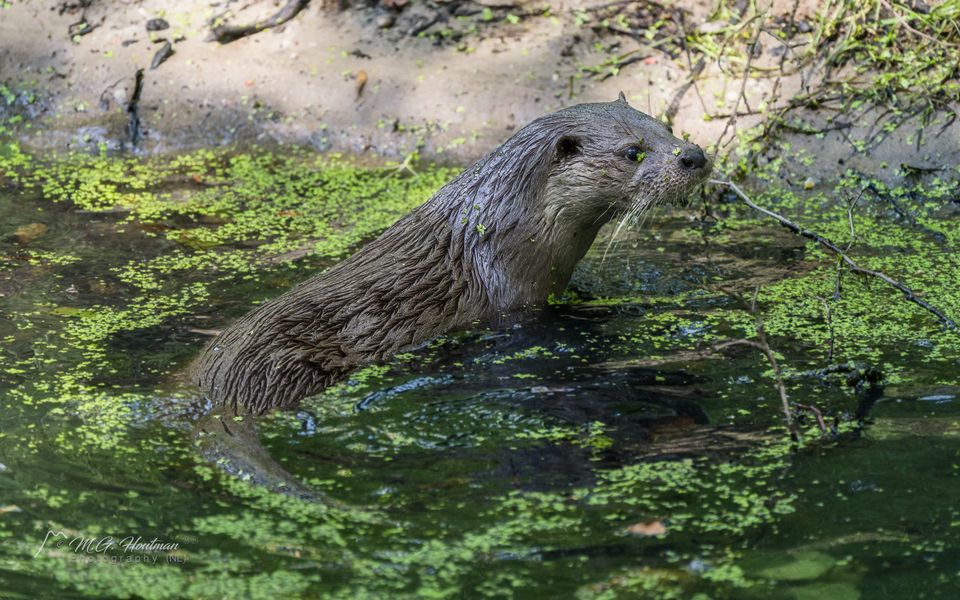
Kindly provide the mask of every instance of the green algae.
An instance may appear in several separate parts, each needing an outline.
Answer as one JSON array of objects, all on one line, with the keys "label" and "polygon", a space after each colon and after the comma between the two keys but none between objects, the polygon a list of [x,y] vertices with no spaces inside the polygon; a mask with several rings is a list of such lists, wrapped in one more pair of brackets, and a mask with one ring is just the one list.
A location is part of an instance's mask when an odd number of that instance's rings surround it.
[{"label": "green algae", "polygon": [[[304,481],[350,505],[321,505],[261,489],[198,460],[183,426],[195,398],[171,382],[207,338],[193,330],[215,328],[350,252],[440,186],[453,171],[424,168],[412,179],[291,148],[196,152],[174,157],[68,156],[40,159],[7,142],[0,144],[0,208],[23,222],[74,223],[44,240],[0,252],[0,428],[0,581],[25,597],[100,597],[401,598],[405,597],[772,598],[954,596],[960,514],[951,503],[959,474],[955,399],[960,351],[954,334],[880,283],[846,275],[836,298],[836,261],[813,244],[791,239],[757,216],[722,203],[713,225],[681,226],[668,237],[646,233],[629,254],[655,248],[660,257],[628,272],[683,271],[677,282],[596,293],[568,290],[550,302],[565,317],[553,336],[496,348],[475,337],[446,340],[354,373],[349,380],[305,402],[301,411],[264,418],[261,434],[272,454]],[[757,200],[850,247],[857,261],[901,279],[955,318],[960,315],[954,171],[889,185],[851,171],[810,190],[783,184],[790,160],[809,161],[785,145],[761,168],[749,153],[764,149],[754,132],[740,132],[742,156],[726,170],[750,177]],[[824,10],[814,18],[817,36],[844,43],[831,60],[881,72],[843,93],[853,103],[923,90],[934,101],[957,94],[945,49],[896,43],[904,24]],[[657,442],[630,436],[631,402],[645,390],[617,380],[619,397],[571,397],[579,386],[637,372],[657,390],[679,372],[697,377],[691,391],[714,427],[761,433],[735,449],[707,447],[686,455],[651,458],[639,451]],[[693,354],[723,340],[756,336],[756,318],[716,287],[753,295],[794,399],[820,407],[842,435],[824,438],[811,426],[797,448],[783,435],[767,363],[759,353]],[[124,564],[118,552],[101,561],[81,561],[68,552],[36,552],[48,528],[79,535],[148,534],[178,540],[183,547],[155,564]],[[841,363],[879,368],[888,390],[863,434],[845,418],[863,398],[862,388],[816,372]],[[743,50],[725,42],[737,26],[689,33],[691,48],[711,57]],[[896,4],[914,27],[947,28],[956,19],[948,2],[926,15]],[[473,36],[477,22],[520,18],[490,9],[452,25]],[[661,522],[667,532],[652,539],[629,534],[630,524]],[[11,104],[29,92],[0,86],[0,101]],[[827,7],[872,11],[879,3],[826,3]],[[850,239],[847,202],[865,191],[853,210],[856,235]],[[618,73],[619,57],[611,56],[596,72]],[[686,220],[666,218],[658,230]],[[668,442],[660,453],[680,452]]]},{"label": "green algae", "polygon": [[[315,259],[336,259],[422,201],[451,174],[443,169],[393,183],[390,172],[356,168],[335,157],[317,157],[293,150],[281,157],[267,152],[227,155],[204,150],[170,160],[73,154],[48,163],[36,160],[11,143],[0,161],[0,171],[25,194],[39,193],[50,202],[70,202],[77,210],[119,216],[112,227],[119,232],[134,227],[148,237],[162,237],[176,244],[155,256],[110,267],[104,275],[125,288],[130,298],[119,307],[95,302],[79,307],[46,307],[18,314],[18,328],[31,329],[49,325],[49,316],[57,318],[33,352],[56,364],[64,354],[73,367],[11,393],[23,402],[33,402],[41,391],[44,403],[59,404],[86,420],[78,431],[88,441],[99,437],[106,446],[120,445],[129,402],[136,396],[116,399],[92,381],[117,373],[110,341],[120,333],[147,330],[208,305],[211,287],[238,281],[259,281],[259,273],[270,268],[271,261],[289,252]],[[73,254],[30,251],[30,262],[62,267],[82,260]],[[8,373],[26,367],[32,360],[3,365]],[[186,284],[171,279],[180,273],[190,277]],[[254,242],[252,249],[235,247]]]},{"label": "green algae", "polygon": [[[824,236],[849,248],[848,253],[862,266],[882,272],[908,285],[920,296],[955,318],[960,314],[960,299],[955,292],[960,281],[960,247],[948,208],[955,195],[955,185],[940,177],[893,187],[849,170],[829,192],[799,193],[778,188],[757,190],[757,201],[787,215]],[[757,299],[764,308],[764,324],[771,334],[803,341],[808,359],[826,359],[828,352],[836,362],[850,361],[883,365],[890,377],[896,376],[906,364],[956,362],[960,357],[960,335],[943,327],[933,316],[903,298],[902,294],[877,280],[846,273],[838,267],[836,258],[811,241],[805,245],[807,272],[762,286]],[[721,242],[732,241],[737,234],[757,221],[749,217],[727,219]],[[930,384],[957,385],[956,377],[942,377]],[[750,334],[749,325],[743,324],[744,334]],[[775,164],[770,171],[781,170]]]},{"label": "green algae", "polygon": [[[77,597],[460,597],[466,589],[481,597],[758,597],[812,593],[808,580],[777,576],[777,569],[818,552],[837,561],[824,585],[846,592],[868,584],[844,564],[850,542],[808,551],[801,527],[821,486],[817,475],[794,481],[797,469],[839,454],[858,429],[842,419],[836,441],[824,441],[811,427],[797,448],[781,429],[769,370],[759,353],[690,362],[690,352],[727,339],[755,336],[755,318],[714,285],[738,285],[738,271],[691,272],[680,287],[595,295],[571,290],[552,300],[553,310],[608,313],[604,320],[564,321],[549,337],[499,346],[481,332],[445,338],[359,371],[291,413],[274,414],[260,423],[267,448],[300,479],[349,505],[309,502],[260,488],[199,461],[177,418],[197,400],[170,382],[205,340],[188,329],[214,327],[338,259],[422,200],[453,174],[447,170],[420,169],[414,178],[292,149],[142,158],[76,155],[42,161],[9,144],[0,157],[0,169],[20,208],[43,209],[44,220],[74,220],[90,238],[60,246],[41,240],[5,252],[0,272],[40,286],[6,301],[0,328],[3,399],[1,487],[15,490],[3,504],[22,508],[0,513],[1,569],[18,574],[24,590],[54,583]],[[924,313],[884,287],[846,275],[840,297],[834,300],[835,262],[812,245],[797,241],[798,255],[759,280],[758,311],[784,366],[791,394],[838,417],[854,403],[857,390],[812,380],[804,373],[833,361],[877,365],[890,381],[922,389],[956,385],[957,342]],[[712,378],[700,402],[718,429],[731,425],[762,433],[733,450],[703,451],[668,459],[633,456],[639,443],[615,412],[597,411],[578,421],[563,410],[578,382],[618,373],[613,365],[672,357],[693,375]],[[945,178],[884,189],[912,219],[892,221],[899,213],[878,197],[855,209],[856,259],[906,281],[956,315],[956,235],[944,207],[952,198]],[[675,269],[685,268],[691,247],[781,246],[785,240],[755,216],[726,206],[723,220],[705,231],[667,221],[645,245]],[[182,549],[155,565],[76,561],[70,553],[35,553],[47,529],[101,535],[144,532],[180,540]],[[839,241],[848,241],[847,203],[832,201],[872,183],[851,172],[832,190],[795,191],[773,187],[778,162],[767,171],[757,198]],[[890,552],[907,551],[948,563],[956,533],[946,528],[920,549],[909,536],[880,535]],[[667,533],[651,538],[630,535],[630,524],[661,521]],[[876,436],[877,456],[910,442],[912,436]],[[953,434],[932,437],[955,462]],[[667,385],[671,370],[650,373],[651,386]],[[776,542],[758,562],[754,539]],[[761,270],[770,266],[757,258],[730,263]],[[583,471],[574,479],[551,459]],[[933,506],[937,521],[960,519]],[[736,289],[749,297],[754,282]],[[889,481],[871,494],[898,487]]]}]

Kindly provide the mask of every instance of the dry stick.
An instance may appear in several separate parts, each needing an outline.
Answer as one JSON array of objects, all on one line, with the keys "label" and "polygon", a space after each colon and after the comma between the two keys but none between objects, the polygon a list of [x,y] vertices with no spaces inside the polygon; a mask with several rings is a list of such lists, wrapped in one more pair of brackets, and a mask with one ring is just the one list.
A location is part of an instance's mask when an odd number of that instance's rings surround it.
[{"label": "dry stick", "polygon": [[748,304],[745,299],[737,293],[717,285],[718,289],[741,304],[754,316],[757,335],[757,340],[750,340],[746,339],[736,340],[726,345],[742,344],[756,348],[764,354],[773,372],[775,382],[781,401],[785,423],[791,437],[795,442],[801,438],[791,411],[789,397],[779,364],[767,339],[762,318],[756,308],[757,297],[759,293],[759,286],[755,289],[752,301]]},{"label": "dry stick", "polygon": [[756,346],[763,352],[772,368],[776,384],[781,400],[787,428],[793,440],[798,441],[800,437],[790,408],[789,399],[782,373],[774,353],[767,340],[763,321],[756,307],[757,298],[759,294],[759,285],[755,289],[753,298],[749,308],[755,319],[758,342]]},{"label": "dry stick", "polygon": [[[790,409],[789,399],[785,384],[782,376],[782,372],[777,361],[774,353],[767,341],[762,319],[756,314],[754,305],[753,311],[755,312],[757,336],[759,341],[752,344],[763,352],[772,368],[777,389],[779,393],[782,404],[782,408],[787,427],[794,442],[799,439],[799,434]],[[754,304],[757,298],[754,297]]]},{"label": "dry stick", "polygon": [[[790,408],[788,395],[780,367],[771,348],[767,342],[766,335],[758,335],[761,341],[746,339],[734,339],[712,345],[709,348],[677,354],[663,359],[644,359],[636,361],[630,361],[629,366],[650,368],[673,363],[683,360],[695,360],[708,358],[719,353],[722,349],[735,346],[746,346],[760,350],[765,356],[773,371],[776,385],[781,401],[787,428],[793,440],[799,440],[799,435]],[[756,315],[758,334],[763,327],[760,316]],[[725,290],[724,291],[742,301],[743,299]],[[607,363],[618,367],[621,363]],[[798,403],[798,407],[807,407]]]},{"label": "dry stick", "polygon": [[698,350],[681,351],[663,358],[634,359],[627,361],[611,361],[604,364],[609,369],[616,370],[624,366],[648,368],[672,364],[685,361],[692,361],[711,358],[717,355],[724,356],[719,352],[726,348],[741,345],[755,347],[756,342],[745,339],[733,339],[713,344],[706,348]]},{"label": "dry stick", "polygon": [[871,276],[880,279],[904,294],[906,300],[915,304],[936,316],[947,329],[956,330],[957,326],[956,322],[944,314],[941,310],[918,298],[913,290],[899,281],[895,280],[881,272],[862,267],[853,260],[834,243],[814,232],[807,230],[778,214],[756,204],[732,181],[710,180],[714,184],[727,186],[751,208],[772,218],[798,235],[814,241],[831,252],[840,257],[842,261],[848,265],[851,271]]},{"label": "dry stick", "polygon": [[828,349],[828,353],[826,361],[828,364],[832,363],[835,349],[835,332],[832,321],[832,314],[827,300],[821,297],[817,296],[823,306],[825,313],[825,319],[829,334]]},{"label": "dry stick", "polygon": [[785,424],[792,440],[796,442],[800,440],[800,434],[796,426],[790,406],[788,394],[781,370],[774,353],[770,346],[766,335],[763,321],[756,307],[757,299],[759,292],[759,286],[755,290],[754,295],[751,303],[747,303],[742,296],[721,286],[715,287],[744,306],[755,318],[757,334],[757,340],[739,339],[713,345],[707,352],[718,353],[722,348],[737,345],[744,345],[758,349],[763,353],[771,367],[778,392],[780,397]]},{"label": "dry stick", "polygon": [[246,25],[220,25],[212,28],[212,40],[225,44],[262,31],[266,29],[276,27],[285,23],[293,18],[308,4],[309,0],[289,0],[276,14],[265,20]]},{"label": "dry stick", "polygon": [[799,409],[806,410],[812,413],[815,417],[819,428],[822,434],[825,434],[827,432],[827,428],[825,422],[822,412],[815,406],[798,403],[795,406]]},{"label": "dry stick", "polygon": [[131,144],[136,149],[143,136],[142,126],[139,114],[139,104],[143,88],[144,74],[144,70],[141,68],[135,72],[135,79],[134,88],[126,108],[129,119],[127,127],[127,134]]},{"label": "dry stick", "polygon": [[[781,56],[779,64],[778,73],[771,91],[769,95],[769,105],[776,105],[780,99],[780,91],[782,82],[785,75],[786,61],[792,47],[784,40],[782,40],[784,50]],[[792,37],[795,27],[795,15],[799,5],[799,0],[794,0],[793,10],[790,17],[790,23],[788,27],[788,35]],[[769,34],[780,42],[779,38],[768,32],[768,36]]]},{"label": "dry stick", "polygon": [[[848,203],[847,216],[850,233],[850,240],[844,249],[844,253],[849,253],[856,241],[856,234],[853,217],[853,211],[855,206],[859,201],[863,194],[866,188],[861,188],[860,192],[857,197]],[[834,300],[839,300],[842,294],[843,262],[842,258],[838,257],[837,264],[837,272],[835,281]]]},{"label": "dry stick", "polygon": [[614,1],[607,3],[595,6],[585,8],[585,12],[593,12],[605,9],[619,6],[633,2],[635,0],[614,0]]},{"label": "dry stick", "polygon": [[[646,54],[641,55],[639,54],[635,54],[630,56],[612,66],[621,71],[625,67],[648,58],[652,55]],[[614,76],[613,72],[608,70],[600,79],[600,81],[605,81]],[[638,49],[628,54],[631,54],[640,50]],[[628,55],[626,54],[620,56],[621,58]]]},{"label": "dry stick", "polygon": [[415,37],[422,33],[441,20],[441,14],[438,12],[410,29],[407,33],[408,36]]},{"label": "dry stick", "polygon": [[[673,17],[674,22],[677,24],[682,40],[684,40],[683,47],[688,68],[691,72],[690,79],[691,84],[700,102],[704,114],[709,116],[709,111],[697,84],[697,79],[700,75],[704,67],[705,57],[701,57],[695,68],[692,59],[689,45],[686,41],[688,38],[684,22],[684,15],[682,11],[678,11]],[[693,75],[694,69],[697,70],[696,76]]]},{"label": "dry stick", "polygon": [[705,66],[705,59],[701,58],[692,68],[687,80],[678,88],[664,114],[664,120],[668,123],[672,123],[679,110],[681,101],[691,87],[695,86],[697,78],[700,76]]},{"label": "dry stick", "polygon": [[[721,61],[727,46],[730,42],[730,40],[738,37],[740,33],[756,20],[762,17],[759,15],[754,15],[740,24],[738,28],[731,34],[725,37],[717,53],[717,66],[724,75],[728,74]],[[749,65],[747,65],[747,69],[749,70]],[[741,13],[742,17],[745,13]]]},{"label": "dry stick", "polygon": [[949,47],[960,47],[960,44],[952,43],[939,39],[923,32],[911,26],[908,20],[904,18],[902,14],[898,13],[890,3],[884,0],[881,0],[880,3],[890,10],[896,20],[907,30],[916,35],[936,44]]},{"label": "dry stick", "polygon": [[732,128],[732,135],[731,140],[725,144],[731,143],[736,140],[737,126],[736,128],[737,116],[742,99],[747,110],[751,110],[745,94],[746,85],[751,71],[751,66],[762,29],[763,21],[766,17],[766,11],[761,15],[754,16],[754,19],[759,18],[759,22],[750,42],[747,46],[747,57],[743,75],[739,92],[730,117],[727,121],[723,130],[718,139],[716,147],[719,154],[725,136],[728,130]]}]

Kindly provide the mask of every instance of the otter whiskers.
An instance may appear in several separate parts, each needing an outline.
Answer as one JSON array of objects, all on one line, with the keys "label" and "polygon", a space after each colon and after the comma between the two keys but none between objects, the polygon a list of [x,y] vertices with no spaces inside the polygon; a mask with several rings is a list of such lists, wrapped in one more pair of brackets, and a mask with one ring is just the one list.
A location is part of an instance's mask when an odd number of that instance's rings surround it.
[{"label": "otter whiskers", "polygon": [[616,227],[608,242],[601,259],[601,269],[605,262],[608,254],[610,250],[618,240],[621,230],[627,225],[633,225],[637,224],[642,225],[646,220],[645,216],[649,211],[651,207],[659,203],[660,190],[653,194],[646,194],[633,202],[630,207],[618,222]]}]

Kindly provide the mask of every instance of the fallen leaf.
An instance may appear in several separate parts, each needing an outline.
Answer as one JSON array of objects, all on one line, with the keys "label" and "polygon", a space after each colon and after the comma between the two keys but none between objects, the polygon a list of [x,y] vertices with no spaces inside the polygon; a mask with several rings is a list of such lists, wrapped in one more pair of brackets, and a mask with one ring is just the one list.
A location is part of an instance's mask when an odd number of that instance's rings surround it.
[{"label": "fallen leaf", "polygon": [[14,233],[15,237],[20,244],[27,244],[44,234],[48,229],[47,225],[40,223],[30,223],[32,224],[23,225],[17,228]]},{"label": "fallen leaf", "polygon": [[658,521],[641,522],[633,524],[626,528],[626,532],[632,535],[645,536],[653,536],[662,535],[667,533],[667,528],[661,521],[657,520]]},{"label": "fallen leaf", "polygon": [[365,70],[359,70],[356,76],[356,97],[359,99],[362,93],[367,82],[367,74]]}]

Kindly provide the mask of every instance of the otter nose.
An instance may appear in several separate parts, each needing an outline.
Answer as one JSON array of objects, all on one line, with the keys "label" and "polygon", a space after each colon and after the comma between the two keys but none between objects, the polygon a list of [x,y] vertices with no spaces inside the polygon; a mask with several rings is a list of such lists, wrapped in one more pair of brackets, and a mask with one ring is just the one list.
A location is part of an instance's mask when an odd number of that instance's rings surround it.
[{"label": "otter nose", "polygon": [[683,149],[680,154],[680,162],[683,167],[690,169],[699,169],[706,165],[707,161],[705,154],[699,146],[692,145]]}]

